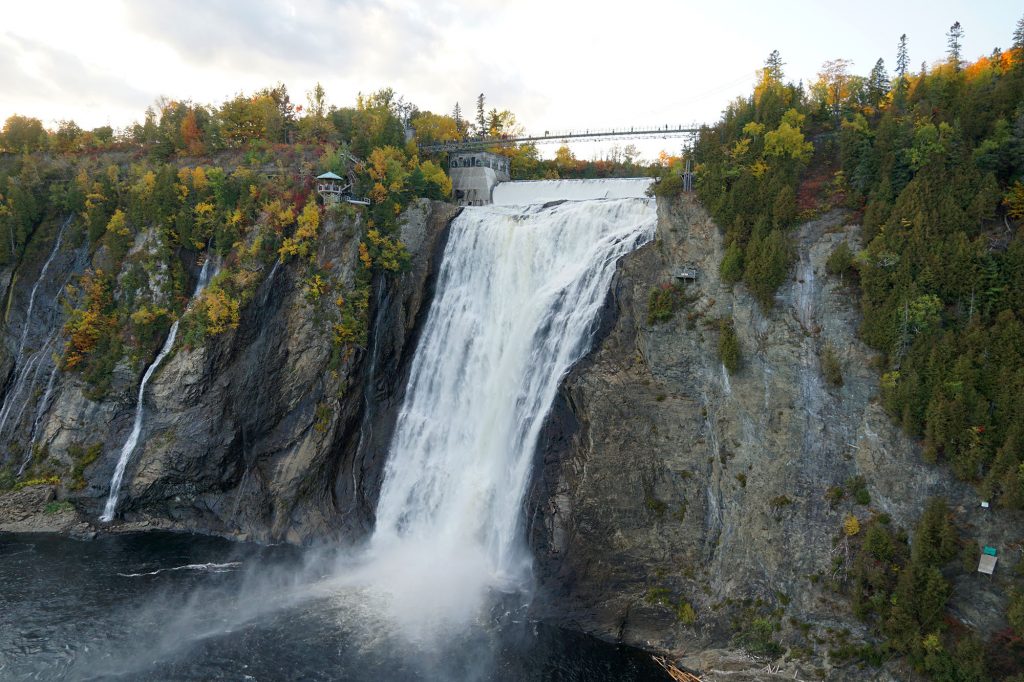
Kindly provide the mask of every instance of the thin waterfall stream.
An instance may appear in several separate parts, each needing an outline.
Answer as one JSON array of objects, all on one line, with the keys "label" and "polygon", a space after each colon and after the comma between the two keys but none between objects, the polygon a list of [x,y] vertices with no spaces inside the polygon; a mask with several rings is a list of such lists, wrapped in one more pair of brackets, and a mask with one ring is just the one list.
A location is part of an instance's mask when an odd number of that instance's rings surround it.
[{"label": "thin waterfall stream", "polygon": [[[158,354],[146,370],[140,383],[132,431],[122,448],[110,485],[110,491],[100,520],[104,522],[112,521],[116,510],[120,489],[127,464],[137,445],[141,432],[145,412],[144,403],[145,388],[155,371],[173,348],[181,317],[172,323],[166,340]],[[196,299],[206,286],[211,278],[211,265],[212,257],[207,256],[199,275],[190,303]]]}]

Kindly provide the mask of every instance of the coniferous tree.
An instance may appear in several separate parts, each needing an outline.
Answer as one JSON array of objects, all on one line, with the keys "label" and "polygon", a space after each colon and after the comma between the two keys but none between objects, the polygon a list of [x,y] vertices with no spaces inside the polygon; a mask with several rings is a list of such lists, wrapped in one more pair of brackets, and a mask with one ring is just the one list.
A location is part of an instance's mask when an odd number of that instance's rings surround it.
[{"label": "coniferous tree", "polygon": [[869,100],[872,106],[877,108],[888,93],[890,88],[890,80],[883,59],[879,58],[875,64],[869,76],[867,87]]},{"label": "coniferous tree", "polygon": [[783,78],[783,68],[784,64],[781,60],[780,52],[777,49],[772,51],[766,61],[764,67],[766,76],[771,80],[775,82],[781,83]]},{"label": "coniferous tree", "polygon": [[1015,65],[1019,66],[1024,65],[1024,15],[1017,22],[1013,36],[1012,49],[1016,51],[1015,58]]},{"label": "coniferous tree", "polygon": [[947,39],[949,59],[953,64],[956,70],[959,71],[961,67],[961,50],[963,30],[959,21],[956,21],[950,28],[947,34]]},{"label": "coniferous tree", "polygon": [[485,97],[483,93],[479,93],[477,100],[477,109],[476,122],[478,135],[482,137],[486,135],[487,130],[486,126],[485,109]]},{"label": "coniferous tree", "polygon": [[906,34],[902,34],[899,39],[896,64],[896,97],[898,106],[902,106],[908,85],[908,78],[909,58]]}]

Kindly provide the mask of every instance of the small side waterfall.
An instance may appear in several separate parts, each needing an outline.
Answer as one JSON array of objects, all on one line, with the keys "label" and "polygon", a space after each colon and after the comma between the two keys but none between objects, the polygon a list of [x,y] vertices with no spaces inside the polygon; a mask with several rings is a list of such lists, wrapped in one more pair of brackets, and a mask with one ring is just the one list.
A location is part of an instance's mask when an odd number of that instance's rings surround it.
[{"label": "small side waterfall", "polygon": [[[48,352],[60,331],[59,326],[52,329],[42,346],[26,357],[26,350],[36,311],[36,301],[40,287],[44,282],[51,265],[60,251],[64,233],[72,218],[68,217],[60,227],[55,242],[32,287],[17,351],[14,356],[14,379],[5,394],[0,409],[0,435],[8,424],[14,410],[18,398],[24,398],[13,422],[15,429],[30,401],[34,399],[33,390],[40,371],[45,364],[54,362]],[[30,449],[28,455],[29,460],[32,454]],[[24,468],[24,464],[19,471],[19,475]],[[51,375],[56,369],[55,365]]]},{"label": "small side waterfall", "polygon": [[[127,464],[137,445],[141,432],[144,415],[144,398],[145,388],[155,371],[173,348],[180,320],[180,318],[173,322],[165,342],[155,359],[146,370],[139,387],[132,431],[122,448],[110,485],[110,491],[100,520],[104,522],[112,521],[116,510],[120,489]],[[210,272],[212,257],[207,257],[201,270],[195,290],[192,296],[193,302],[204,289],[212,276]]]},{"label": "small side waterfall", "polygon": [[522,501],[529,482],[538,436],[563,376],[587,352],[619,258],[652,239],[657,218],[653,198],[568,201],[554,205],[468,207],[452,224],[433,302],[413,361],[406,398],[398,418],[379,499],[375,530],[369,546],[369,579],[391,596],[397,617],[429,631],[437,625],[462,623],[476,616],[488,590],[513,591],[527,588],[532,563],[522,533]]}]

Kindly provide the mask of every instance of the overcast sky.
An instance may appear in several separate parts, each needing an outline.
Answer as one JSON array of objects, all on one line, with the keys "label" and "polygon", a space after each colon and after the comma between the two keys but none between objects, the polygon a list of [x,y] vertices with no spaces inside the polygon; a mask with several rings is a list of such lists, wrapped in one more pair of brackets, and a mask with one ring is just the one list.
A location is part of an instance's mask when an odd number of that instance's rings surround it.
[{"label": "overcast sky", "polygon": [[[879,56],[892,68],[898,36],[907,32],[913,67],[943,58],[947,28],[958,19],[965,29],[964,56],[971,59],[1009,45],[1014,25],[1024,11],[1020,0],[801,2],[786,0],[747,2],[723,0],[606,1],[512,0],[382,0],[198,0],[66,2],[6,2],[0,13],[0,121],[13,113],[38,117],[49,127],[69,117],[86,129],[106,124],[119,128],[137,120],[158,96],[215,104],[236,93],[284,82],[296,103],[319,80],[333,105],[352,106],[357,93],[390,86],[422,109],[448,113],[457,100],[470,112],[478,93],[485,92],[488,107],[513,110],[528,131],[714,121],[730,99],[750,91],[755,71],[772,49],[780,49],[789,79],[810,81],[825,59],[852,58],[855,72],[866,74]],[[675,141],[644,144],[645,154],[659,146],[673,148]],[[578,156],[590,156],[590,148],[580,147]]]}]

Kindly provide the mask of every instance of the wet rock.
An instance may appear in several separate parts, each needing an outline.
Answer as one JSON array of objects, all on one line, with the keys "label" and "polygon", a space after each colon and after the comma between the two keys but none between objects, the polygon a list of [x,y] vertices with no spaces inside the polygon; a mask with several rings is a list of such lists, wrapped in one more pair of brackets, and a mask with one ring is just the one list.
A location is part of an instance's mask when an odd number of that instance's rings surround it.
[{"label": "wet rock", "polygon": [[[976,528],[1002,547],[1013,547],[1020,537],[1010,517],[982,513],[973,488],[953,479],[944,469],[923,463],[918,447],[895,426],[878,403],[874,353],[857,338],[856,291],[825,273],[824,263],[834,246],[845,239],[859,249],[859,228],[838,210],[801,226],[796,233],[799,260],[792,279],[779,290],[773,310],[763,312],[742,285],[727,287],[717,275],[723,247],[720,234],[701,207],[687,199],[660,204],[657,239],[623,260],[606,309],[603,330],[592,353],[566,378],[545,430],[530,504],[531,530],[542,597],[536,601],[541,612],[608,639],[678,653],[730,646],[743,599],[757,600],[764,614],[781,608],[777,638],[784,645],[815,646],[791,623],[809,623],[815,632],[848,629],[853,642],[870,636],[841,596],[824,587],[835,568],[843,517],[888,513],[895,524],[912,531],[927,497],[940,494],[958,509],[957,522],[969,532]],[[951,608],[962,609],[985,634],[1003,626],[1001,609],[976,609],[971,604],[1000,602],[1008,584],[963,577],[971,589],[958,587]],[[698,267],[703,276],[684,285],[687,301],[667,323],[647,323],[647,301],[651,289],[672,282],[672,271],[682,262]],[[718,360],[718,317],[732,316],[744,358],[739,372],[730,376]],[[853,476],[864,476],[871,504],[859,505],[849,498],[834,507],[824,498],[830,486],[842,485]],[[825,342],[838,351],[844,382],[839,388],[824,381],[819,358]],[[681,622],[677,614],[682,602],[694,609],[695,623]]]}]

